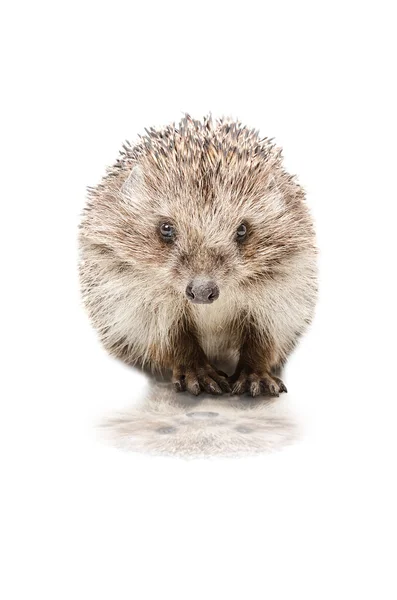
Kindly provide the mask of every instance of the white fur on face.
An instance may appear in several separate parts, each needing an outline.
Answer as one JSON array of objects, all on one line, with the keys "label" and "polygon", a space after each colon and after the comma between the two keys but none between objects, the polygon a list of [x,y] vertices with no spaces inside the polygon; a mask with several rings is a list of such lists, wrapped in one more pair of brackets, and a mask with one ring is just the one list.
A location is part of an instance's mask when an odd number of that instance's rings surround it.
[{"label": "white fur on face", "polygon": [[258,325],[258,335],[271,336],[275,344],[277,361],[285,359],[298,334],[303,333],[312,317],[316,295],[315,269],[312,256],[303,254],[295,257],[285,267],[285,274],[273,281],[269,280],[265,286],[246,290],[220,287],[220,296],[213,304],[201,305],[189,303],[182,293],[167,290],[166,282],[153,278],[134,276],[129,272],[116,274],[111,270],[108,278],[102,277],[92,292],[88,301],[95,309],[95,317],[99,323],[105,322],[107,326],[103,339],[106,346],[110,347],[122,340],[130,348],[132,357],[137,358],[144,364],[150,357],[150,348],[154,345],[165,351],[169,348],[170,335],[175,324],[188,306],[196,327],[200,344],[210,360],[228,359],[238,354],[239,348],[233,345],[236,340],[229,333],[243,307],[248,317]]}]

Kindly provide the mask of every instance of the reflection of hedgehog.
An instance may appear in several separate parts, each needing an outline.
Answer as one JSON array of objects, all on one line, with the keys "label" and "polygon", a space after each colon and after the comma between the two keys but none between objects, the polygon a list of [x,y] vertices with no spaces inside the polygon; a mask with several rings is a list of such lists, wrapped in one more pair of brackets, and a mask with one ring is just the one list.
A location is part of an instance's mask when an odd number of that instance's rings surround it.
[{"label": "reflection of hedgehog", "polygon": [[[283,170],[280,150],[271,142],[237,122],[207,118],[200,122],[186,116],[179,125],[148,131],[136,146],[126,145],[118,161],[95,189],[90,190],[90,199],[83,218],[80,235],[82,288],[85,304],[106,348],[127,362],[160,371],[171,370],[174,389],[218,394],[232,390],[235,394],[247,391],[254,397],[262,393],[277,395],[287,389],[276,374],[312,318],[316,295],[316,277],[314,233],[301,186]],[[235,358],[238,367],[230,380],[214,367],[216,360]]]},{"label": "reflection of hedgehog", "polygon": [[297,438],[297,425],[281,400],[252,401],[234,398],[229,401],[224,401],[207,396],[199,401],[191,396],[181,395],[177,396],[169,385],[154,385],[148,398],[141,404],[116,415],[111,416],[102,423],[102,432],[110,442],[120,448],[127,450],[186,457],[223,456],[239,456],[267,452],[282,448]]}]

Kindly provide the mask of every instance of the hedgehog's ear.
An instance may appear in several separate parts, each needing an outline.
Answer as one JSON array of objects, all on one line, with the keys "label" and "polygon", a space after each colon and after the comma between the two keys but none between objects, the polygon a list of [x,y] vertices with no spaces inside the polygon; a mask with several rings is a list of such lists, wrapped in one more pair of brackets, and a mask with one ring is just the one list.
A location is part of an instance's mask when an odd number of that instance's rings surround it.
[{"label": "hedgehog's ear", "polygon": [[121,189],[122,193],[132,198],[136,193],[142,186],[144,182],[144,177],[143,172],[140,166],[136,164],[133,167],[130,173],[127,178],[123,184]]},{"label": "hedgehog's ear", "polygon": [[278,212],[285,210],[285,200],[284,195],[276,179],[273,175],[270,175],[268,182],[268,192],[267,201],[268,205]]}]

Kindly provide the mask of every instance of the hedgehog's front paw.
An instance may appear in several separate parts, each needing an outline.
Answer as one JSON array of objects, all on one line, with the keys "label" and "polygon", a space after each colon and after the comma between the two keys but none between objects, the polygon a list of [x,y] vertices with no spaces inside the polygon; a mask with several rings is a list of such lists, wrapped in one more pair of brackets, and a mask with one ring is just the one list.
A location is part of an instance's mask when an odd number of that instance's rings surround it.
[{"label": "hedgehog's front paw", "polygon": [[279,396],[280,393],[287,392],[287,388],[280,378],[265,372],[260,375],[254,372],[248,372],[243,369],[239,373],[235,373],[230,379],[232,386],[232,394],[240,395],[248,392],[253,397],[261,395]]},{"label": "hedgehog's front paw", "polygon": [[172,381],[175,391],[180,392],[187,390],[194,395],[198,395],[203,391],[215,395],[219,395],[225,392],[230,393],[231,389],[226,375],[218,371],[208,364],[207,365],[188,368],[182,366],[173,369]]}]

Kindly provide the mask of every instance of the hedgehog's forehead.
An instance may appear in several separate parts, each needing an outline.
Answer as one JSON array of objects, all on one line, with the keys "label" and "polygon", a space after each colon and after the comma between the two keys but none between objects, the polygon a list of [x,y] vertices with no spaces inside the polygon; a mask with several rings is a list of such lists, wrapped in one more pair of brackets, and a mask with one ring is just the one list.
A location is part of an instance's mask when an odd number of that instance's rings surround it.
[{"label": "hedgehog's forehead", "polygon": [[169,195],[162,197],[155,208],[158,214],[168,218],[173,221],[181,223],[192,229],[205,227],[214,231],[227,228],[230,223],[233,224],[240,221],[244,218],[245,211],[238,203],[234,203],[224,197],[204,198],[198,193],[187,195]]},{"label": "hedgehog's forehead", "polygon": [[153,169],[144,171],[147,188],[150,201],[164,206],[164,208],[182,213],[190,213],[196,218],[206,219],[220,215],[236,214],[243,211],[244,206],[255,204],[268,194],[269,178],[257,170],[253,174],[248,167],[244,170],[221,168],[201,169],[197,167],[189,169],[184,165],[177,168],[163,169],[154,173]]},{"label": "hedgehog's forehead", "polygon": [[189,178],[180,177],[173,181],[167,175],[161,184],[154,186],[146,196],[147,207],[149,214],[156,214],[195,228],[219,229],[221,231],[237,226],[244,221],[258,221],[265,212],[270,213],[274,210],[278,211],[280,203],[276,197],[280,193],[269,190],[266,180],[249,180],[249,177],[241,182],[232,181],[218,181],[210,177],[200,181]]}]

